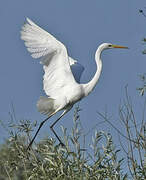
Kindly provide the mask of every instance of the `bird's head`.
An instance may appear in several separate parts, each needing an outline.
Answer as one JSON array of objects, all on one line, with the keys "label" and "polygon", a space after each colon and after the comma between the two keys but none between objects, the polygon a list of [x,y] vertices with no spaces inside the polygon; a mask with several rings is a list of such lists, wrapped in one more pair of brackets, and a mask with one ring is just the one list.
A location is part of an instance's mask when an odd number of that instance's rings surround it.
[{"label": "bird's head", "polygon": [[128,49],[128,47],[117,45],[116,45],[109,43],[105,43],[101,44],[98,48],[101,52],[102,51],[106,49],[117,48],[121,48]]},{"label": "bird's head", "polygon": [[104,43],[100,45],[97,50],[95,54],[95,59],[99,60],[98,59],[100,58],[101,54],[103,51],[103,50],[117,48],[128,49],[128,47],[124,46],[116,45],[109,43]]}]

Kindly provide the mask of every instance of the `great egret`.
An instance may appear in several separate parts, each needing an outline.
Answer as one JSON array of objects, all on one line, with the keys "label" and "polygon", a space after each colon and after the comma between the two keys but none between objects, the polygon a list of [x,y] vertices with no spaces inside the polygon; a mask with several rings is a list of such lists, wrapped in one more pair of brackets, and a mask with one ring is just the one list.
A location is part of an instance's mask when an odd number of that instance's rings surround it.
[{"label": "great egret", "polygon": [[80,78],[82,73],[84,69],[82,65],[81,65],[75,60],[68,56],[67,49],[63,44],[50,34],[37,25],[28,18],[27,19],[27,23],[24,24],[21,31],[21,39],[25,41],[25,45],[33,58],[38,58],[42,57],[39,63],[43,64],[44,74],[43,84],[44,90],[47,96],[48,97],[40,97],[37,103],[37,107],[39,112],[44,114],[48,116],[44,121],[42,121],[34,137],[30,143],[28,149],[32,144],[40,129],[45,122],[51,117],[59,111],[64,110],[60,116],[50,127],[53,132],[58,140],[59,140],[60,144],[64,145],[56,133],[53,128],[56,123],[72,108],[75,103],[79,101],[83,98],[90,94],[95,87],[98,81],[102,68],[101,54],[103,50],[107,49],[116,48],[127,48],[127,47],[116,45],[109,43],[104,43],[100,45],[96,51],[95,55],[95,59],[97,67],[97,71],[91,81],[85,84],[80,84]]}]

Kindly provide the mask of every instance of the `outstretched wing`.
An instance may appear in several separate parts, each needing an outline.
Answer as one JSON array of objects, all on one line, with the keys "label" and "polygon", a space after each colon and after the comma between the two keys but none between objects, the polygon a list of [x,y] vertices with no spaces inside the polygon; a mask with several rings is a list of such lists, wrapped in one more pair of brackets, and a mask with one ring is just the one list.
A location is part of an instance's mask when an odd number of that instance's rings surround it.
[{"label": "outstretched wing", "polygon": [[42,57],[41,62],[41,64],[43,64],[44,71],[45,71],[43,84],[44,82],[44,87],[45,93],[49,96],[54,98],[60,94],[62,90],[68,86],[73,84],[76,83],[70,67],[69,59],[66,48],[64,45],[50,34],[38,26],[33,22],[29,19],[27,17],[27,23],[22,27],[21,34],[21,39],[25,41],[25,44],[28,50],[33,58],[38,58]]},{"label": "outstretched wing", "polygon": [[80,79],[82,74],[84,70],[84,67],[79,63],[75,60],[70,57],[69,56],[69,61],[71,69],[72,72],[75,79],[78,83],[80,83]]}]

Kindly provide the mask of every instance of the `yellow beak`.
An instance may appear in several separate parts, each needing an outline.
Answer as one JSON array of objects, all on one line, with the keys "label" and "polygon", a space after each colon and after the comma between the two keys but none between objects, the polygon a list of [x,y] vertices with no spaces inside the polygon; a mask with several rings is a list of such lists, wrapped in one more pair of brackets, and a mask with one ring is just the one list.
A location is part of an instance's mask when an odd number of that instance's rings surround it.
[{"label": "yellow beak", "polygon": [[113,48],[121,48],[128,49],[128,47],[117,45],[112,45]]}]

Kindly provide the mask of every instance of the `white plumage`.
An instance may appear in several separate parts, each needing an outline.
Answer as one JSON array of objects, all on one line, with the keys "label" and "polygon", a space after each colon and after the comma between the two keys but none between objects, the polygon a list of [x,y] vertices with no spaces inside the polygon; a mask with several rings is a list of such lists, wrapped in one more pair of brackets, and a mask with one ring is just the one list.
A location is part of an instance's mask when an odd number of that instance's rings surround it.
[{"label": "white plumage", "polygon": [[64,110],[60,117],[52,124],[51,128],[58,140],[62,143],[60,139],[54,131],[53,127],[62,116],[69,111],[76,102],[80,100],[84,97],[88,95],[94,88],[98,81],[102,69],[101,52],[106,49],[115,48],[128,48],[123,46],[113,45],[109,43],[104,43],[99,46],[95,54],[95,58],[97,67],[97,70],[92,80],[85,84],[80,84],[80,78],[85,68],[75,60],[68,56],[67,50],[63,43],[59,41],[49,33],[44,30],[29,19],[27,17],[27,21],[22,28],[21,33],[21,39],[25,41],[25,45],[33,58],[41,58],[40,62],[43,66],[44,72],[43,87],[45,92],[48,97],[40,97],[39,102],[38,100],[37,106],[38,110],[42,113],[48,115],[48,118],[41,123],[39,128],[34,137],[29,145],[30,146],[34,140],[44,122],[50,118],[54,114],[61,110]]},{"label": "white plumage", "polygon": [[[50,97],[55,98],[53,99],[58,98],[63,91],[70,86],[71,86],[77,82],[75,81],[79,82],[82,73],[84,69],[81,65],[76,62],[78,61],[71,59],[73,58],[68,57],[67,51],[65,46],[50,34],[38,26],[29,19],[27,17],[27,23],[22,28],[21,35],[21,39],[23,39],[28,50],[33,58],[38,58],[42,57],[40,63],[44,65],[43,66],[45,72],[44,77],[44,81],[43,81],[45,93]],[[74,73],[75,76],[73,76]],[[72,73],[73,70],[73,74]]]}]

